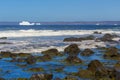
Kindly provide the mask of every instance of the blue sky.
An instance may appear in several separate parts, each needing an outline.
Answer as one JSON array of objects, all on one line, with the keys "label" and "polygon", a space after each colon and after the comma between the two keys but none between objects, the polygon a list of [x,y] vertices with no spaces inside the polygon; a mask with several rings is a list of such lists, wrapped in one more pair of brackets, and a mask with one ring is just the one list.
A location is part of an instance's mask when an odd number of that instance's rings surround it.
[{"label": "blue sky", "polygon": [[33,21],[112,21],[120,21],[120,0],[0,0],[0,21],[20,21],[24,20]]}]

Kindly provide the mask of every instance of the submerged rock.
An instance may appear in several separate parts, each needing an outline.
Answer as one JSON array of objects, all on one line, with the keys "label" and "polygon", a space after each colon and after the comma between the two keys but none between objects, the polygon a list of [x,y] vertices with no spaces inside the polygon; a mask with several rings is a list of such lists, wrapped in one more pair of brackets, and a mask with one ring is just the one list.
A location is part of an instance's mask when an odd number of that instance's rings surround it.
[{"label": "submerged rock", "polygon": [[89,56],[95,53],[90,49],[85,49],[82,53],[81,51],[81,55],[84,56]]},{"label": "submerged rock", "polygon": [[28,56],[26,60],[27,64],[35,64],[36,62],[36,58],[33,56],[29,56],[29,58]]},{"label": "submerged rock", "polygon": [[53,76],[53,74],[33,74],[30,79],[31,80],[52,80]]},{"label": "submerged rock", "polygon": [[38,68],[32,68],[28,69],[28,71],[37,72],[45,71],[44,70],[44,69],[40,67]]},{"label": "submerged rock", "polygon": [[64,53],[67,53],[71,56],[75,56],[79,54],[80,50],[77,44],[72,44],[70,45],[64,49]]},{"label": "submerged rock", "polygon": [[49,49],[45,51],[40,52],[43,54],[46,54],[52,56],[52,57],[55,56],[61,55],[61,54],[57,49],[53,48],[54,49]]},{"label": "submerged rock", "polygon": [[76,56],[68,56],[65,61],[69,63],[78,64],[78,63],[82,63],[82,60]]}]

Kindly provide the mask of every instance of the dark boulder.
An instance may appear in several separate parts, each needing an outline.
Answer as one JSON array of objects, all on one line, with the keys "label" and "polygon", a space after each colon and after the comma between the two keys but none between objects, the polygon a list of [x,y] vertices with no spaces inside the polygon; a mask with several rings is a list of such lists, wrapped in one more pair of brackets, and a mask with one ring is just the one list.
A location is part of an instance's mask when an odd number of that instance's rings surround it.
[{"label": "dark boulder", "polygon": [[52,80],[53,76],[53,74],[33,74],[30,79],[31,80]]},{"label": "dark boulder", "polygon": [[115,70],[120,70],[120,62],[117,62],[114,66]]},{"label": "dark boulder", "polygon": [[51,57],[56,56],[62,55],[61,54],[57,49],[53,48],[54,49],[49,49],[45,51],[40,52],[43,54],[50,55]]},{"label": "dark boulder", "polygon": [[94,74],[89,70],[80,70],[76,75],[82,78],[93,78],[94,76]]},{"label": "dark boulder", "polygon": [[21,57],[27,57],[31,55],[32,54],[26,53],[18,53],[18,56]]},{"label": "dark boulder", "polygon": [[102,34],[102,32],[95,31],[95,32],[92,33],[94,34]]},{"label": "dark boulder", "polygon": [[72,44],[70,45],[64,49],[64,53],[67,53],[71,56],[75,56],[79,54],[80,50],[77,44]]},{"label": "dark boulder", "polygon": [[117,37],[119,36],[112,34],[107,34],[109,33],[106,34],[102,37],[99,39],[102,41],[114,41],[112,39],[116,37]]},{"label": "dark boulder", "polygon": [[[96,75],[101,76],[106,76],[108,74],[107,70],[99,60],[95,60],[91,61],[88,65],[88,70],[89,70],[95,74]],[[99,72],[99,75],[98,74]]]},{"label": "dark boulder", "polygon": [[64,80],[80,80],[76,77],[72,76],[68,76],[63,79]]},{"label": "dark boulder", "polygon": [[0,37],[0,39],[7,39],[7,37]]},{"label": "dark boulder", "polygon": [[44,69],[40,67],[36,68],[32,68],[28,69],[28,71],[35,72],[39,72],[44,71]]},{"label": "dark boulder", "polygon": [[111,48],[107,48],[103,57],[107,59],[118,59],[119,61],[120,57],[120,54],[118,52],[119,50],[115,47],[109,47]]},{"label": "dark boulder", "polygon": [[8,51],[3,51],[0,53],[1,57],[5,57],[6,59],[6,57],[10,57],[12,53]]},{"label": "dark boulder", "polygon": [[96,38],[92,35],[89,35],[89,36],[77,38],[74,37],[66,38],[62,41],[67,42],[71,42],[76,41],[74,42],[78,41],[77,42],[79,41],[88,40],[94,40]]},{"label": "dark boulder", "polygon": [[89,56],[95,53],[90,49],[85,49],[82,53],[81,51],[81,55],[84,56]]},{"label": "dark boulder", "polygon": [[17,56],[17,54],[13,53],[11,53],[10,56],[12,58],[16,58]]},{"label": "dark boulder", "polygon": [[46,54],[42,56],[38,56],[37,59],[37,61],[40,62],[48,61],[52,60],[52,57],[50,55]]},{"label": "dark boulder", "polygon": [[67,42],[71,42],[75,41],[79,42],[77,41],[82,41],[81,38],[69,37],[71,38],[66,38],[62,41]]},{"label": "dark boulder", "polygon": [[35,64],[36,62],[36,58],[33,56],[29,56],[29,58],[28,56],[26,60],[27,64]]},{"label": "dark boulder", "polygon": [[77,63],[82,63],[82,60],[76,56],[68,56],[65,61],[68,63],[79,64]]}]

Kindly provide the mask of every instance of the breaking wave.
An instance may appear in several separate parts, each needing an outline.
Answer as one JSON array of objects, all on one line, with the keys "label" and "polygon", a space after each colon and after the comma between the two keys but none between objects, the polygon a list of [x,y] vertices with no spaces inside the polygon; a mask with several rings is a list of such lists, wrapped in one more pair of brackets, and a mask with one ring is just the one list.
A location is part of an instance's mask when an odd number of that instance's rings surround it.
[{"label": "breaking wave", "polygon": [[115,33],[120,34],[120,32],[119,31],[115,31],[108,29],[110,30],[38,30],[31,29],[27,30],[14,30],[0,31],[0,37],[27,37],[42,36],[60,36],[75,35],[80,35],[89,34],[93,34],[94,31],[98,31],[104,33]]}]

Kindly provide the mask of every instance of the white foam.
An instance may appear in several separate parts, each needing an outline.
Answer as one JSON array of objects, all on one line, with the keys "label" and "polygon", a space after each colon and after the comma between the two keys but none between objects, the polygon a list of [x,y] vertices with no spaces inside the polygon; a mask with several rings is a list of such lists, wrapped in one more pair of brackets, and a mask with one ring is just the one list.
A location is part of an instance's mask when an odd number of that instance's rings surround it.
[{"label": "white foam", "polygon": [[14,30],[4,31],[0,31],[0,37],[26,37],[41,36],[59,36],[74,35],[80,35],[89,34],[93,34],[94,31],[98,31],[104,33],[102,34],[107,33],[115,33],[120,34],[120,32],[119,31],[105,30],[60,30],[56,31],[52,30],[38,30],[31,29],[27,30]]}]

